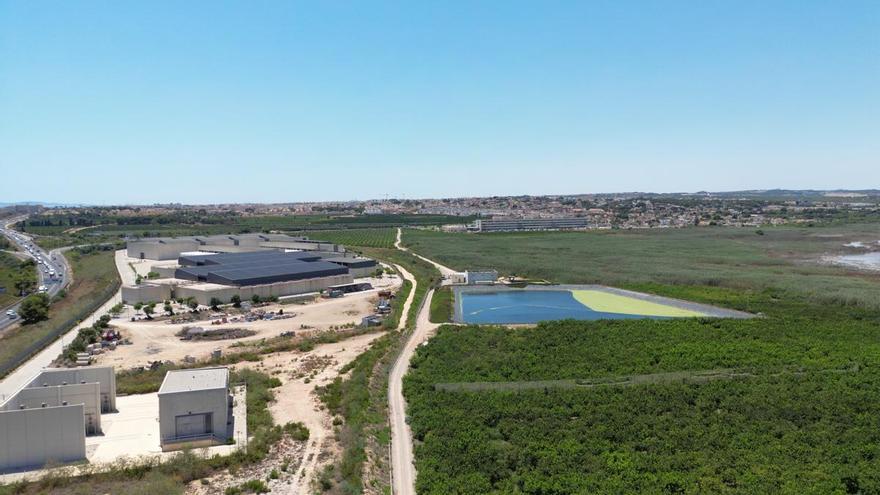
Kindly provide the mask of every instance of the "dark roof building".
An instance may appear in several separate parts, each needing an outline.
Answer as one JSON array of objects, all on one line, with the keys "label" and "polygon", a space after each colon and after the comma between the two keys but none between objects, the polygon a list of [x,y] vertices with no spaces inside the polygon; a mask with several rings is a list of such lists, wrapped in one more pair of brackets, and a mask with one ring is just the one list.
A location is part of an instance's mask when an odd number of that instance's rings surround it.
[{"label": "dark roof building", "polygon": [[175,278],[204,282],[238,286],[255,285],[349,274],[349,269],[339,264],[321,261],[320,257],[304,252],[259,251],[255,252],[180,256],[179,261],[180,267],[175,272]]}]

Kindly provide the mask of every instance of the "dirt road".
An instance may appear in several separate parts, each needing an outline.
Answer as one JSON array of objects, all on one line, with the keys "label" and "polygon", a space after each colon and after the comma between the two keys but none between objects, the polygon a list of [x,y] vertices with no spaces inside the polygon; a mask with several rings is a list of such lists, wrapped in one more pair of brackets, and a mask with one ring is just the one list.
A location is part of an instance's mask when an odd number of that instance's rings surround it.
[{"label": "dirt road", "polygon": [[[410,361],[418,346],[427,341],[440,325],[429,322],[429,309],[434,292],[432,288],[426,295],[425,300],[418,314],[414,331],[405,344],[390,373],[389,380],[389,420],[392,432],[391,451],[392,477],[392,493],[398,495],[415,495],[416,470],[414,466],[412,432],[406,421],[406,403],[403,395],[402,380],[409,368]],[[437,267],[445,277],[453,271],[416,254],[411,253]],[[401,230],[398,228],[396,247],[401,250],[409,251],[401,245]],[[415,291],[415,281],[413,281],[413,294]]]},{"label": "dirt road", "polygon": [[402,229],[398,228],[397,231],[397,238],[395,243],[395,247],[400,250],[409,252],[418,258],[436,267],[441,273],[444,283],[448,282],[454,274],[459,273],[450,268],[436,262],[411,251],[402,245]]},{"label": "dirt road", "polygon": [[406,421],[406,402],[403,395],[402,380],[409,368],[410,361],[415,352],[416,348],[431,337],[440,325],[429,322],[429,308],[435,290],[431,289],[426,296],[425,301],[418,315],[415,330],[406,343],[397,361],[391,371],[389,379],[389,415],[392,431],[392,493],[398,495],[414,495],[416,471],[413,463],[412,432]]}]

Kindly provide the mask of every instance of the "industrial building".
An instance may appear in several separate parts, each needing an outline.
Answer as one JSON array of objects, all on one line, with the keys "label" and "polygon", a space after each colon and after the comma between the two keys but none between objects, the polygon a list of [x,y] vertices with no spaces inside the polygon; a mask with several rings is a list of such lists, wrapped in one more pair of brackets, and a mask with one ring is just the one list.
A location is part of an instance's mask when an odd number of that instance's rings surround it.
[{"label": "industrial building", "polygon": [[342,275],[348,275],[348,269],[340,264],[325,262],[318,256],[303,252],[257,251],[256,252],[229,254],[208,254],[196,256],[181,256],[178,261],[181,267],[175,270],[175,278],[179,279],[235,286],[247,286]]},{"label": "industrial building", "polygon": [[237,234],[235,235],[222,235],[148,238],[129,240],[126,245],[128,257],[134,258],[159,261],[176,259],[184,253],[197,251],[219,253],[233,253],[263,250],[284,250],[317,251],[329,253],[344,253],[345,249],[338,245],[324,241],[310,240],[306,237],[295,237],[282,234]]},{"label": "industrial building", "polygon": [[168,371],[158,393],[159,403],[160,443],[163,451],[223,444],[231,437],[234,429],[232,410],[233,404],[229,389],[229,370],[223,367],[176,370]]},{"label": "industrial building", "polygon": [[498,272],[495,270],[490,270],[469,270],[462,272],[457,272],[450,275],[450,283],[457,285],[467,285],[490,284],[496,283],[498,279]]},{"label": "industrial building", "polygon": [[129,303],[145,302],[194,297],[201,305],[209,305],[212,298],[227,303],[236,295],[245,301],[256,295],[262,298],[287,296],[321,291],[332,286],[352,283],[355,276],[360,277],[372,274],[379,265],[372,259],[313,251],[286,251],[269,249],[246,252],[231,253],[187,252],[180,254],[176,264],[150,267],[163,278],[150,280],[141,284],[121,287],[123,300]]},{"label": "industrial building", "polygon": [[530,231],[586,229],[590,227],[590,222],[588,218],[574,217],[569,218],[552,218],[530,219],[479,219],[468,225],[468,230],[476,232]]},{"label": "industrial building", "polygon": [[36,376],[15,393],[0,404],[0,471],[38,467],[54,462],[63,463],[86,459],[85,436],[101,434],[101,414],[116,411],[116,385],[113,367],[97,367],[71,369],[46,369]]}]

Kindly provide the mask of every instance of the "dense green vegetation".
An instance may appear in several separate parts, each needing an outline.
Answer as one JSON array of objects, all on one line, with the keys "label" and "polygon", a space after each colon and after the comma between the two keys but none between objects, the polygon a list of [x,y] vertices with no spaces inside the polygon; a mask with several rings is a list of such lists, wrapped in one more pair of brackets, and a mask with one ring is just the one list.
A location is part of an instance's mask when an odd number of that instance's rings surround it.
[{"label": "dense green vegetation", "polygon": [[493,267],[503,274],[547,279],[556,283],[596,283],[638,289],[654,284],[669,286],[717,286],[749,291],[776,290],[807,297],[818,303],[851,304],[880,308],[877,282],[880,277],[854,273],[818,263],[824,254],[844,251],[843,244],[855,240],[876,241],[880,236],[880,225],[868,225],[803,228],[763,228],[764,235],[757,235],[753,229],[727,228],[661,229],[622,231],[501,233],[495,234],[453,234],[411,229],[404,230],[404,243],[418,253],[458,270],[479,267]]},{"label": "dense green vegetation", "polygon": [[[501,272],[572,283],[600,282],[762,313],[764,317],[747,320],[708,319],[576,321],[546,322],[534,328],[444,326],[427,346],[420,347],[404,382],[416,447],[419,494],[709,493],[880,493],[880,429],[880,357],[880,279],[815,263],[820,255],[842,250],[842,243],[878,236],[875,226],[813,229],[768,229],[764,235],[736,229],[694,229],[685,231],[460,235],[407,231],[404,240],[418,252],[460,269],[472,266],[496,266]],[[711,381],[654,379],[657,372],[693,377],[709,370],[721,376]],[[562,387],[552,383],[536,387],[522,382],[572,380]],[[617,385],[626,377],[640,384]],[[439,384],[474,384],[450,388]]]},{"label": "dense green vegetation", "polygon": [[[442,328],[425,353],[420,352],[416,362],[420,370],[440,382],[550,380],[723,368],[760,372],[805,369],[817,370],[880,367],[880,318],[861,311],[841,309],[842,317],[813,321],[785,318],[769,318],[745,320],[719,319],[568,321],[545,323],[536,328],[464,327],[447,326]],[[809,321],[807,329],[801,326]]]},{"label": "dense green vegetation", "polygon": [[3,289],[0,292],[0,308],[4,307],[15,302],[19,297],[23,289],[30,292],[36,288],[37,276],[34,262],[32,260],[24,261],[8,253],[0,252],[0,285]]},{"label": "dense green vegetation", "polygon": [[9,367],[23,360],[75,325],[98,307],[115,293],[120,283],[112,251],[72,250],[67,255],[73,271],[73,281],[66,291],[67,296],[53,301],[49,308],[49,318],[34,324],[22,325],[5,332],[0,340],[0,370],[6,370],[2,374],[7,373]]},{"label": "dense green vegetation", "polygon": [[431,301],[430,310],[430,321],[436,323],[440,323],[451,322],[453,315],[454,294],[447,285],[436,290]]},{"label": "dense green vegetation", "polygon": [[380,228],[376,229],[351,229],[320,231],[309,232],[309,237],[314,239],[323,240],[346,246],[357,247],[393,248],[396,240],[397,228]]},{"label": "dense green vegetation", "polygon": [[418,492],[422,494],[524,493],[543,494],[600,493],[876,493],[880,488],[880,472],[876,468],[880,435],[876,427],[878,394],[876,369],[856,373],[817,373],[771,376],[696,384],[675,383],[628,387],[603,387],[588,391],[552,389],[515,392],[433,392],[421,397],[412,412],[414,434],[420,443],[417,448]]}]

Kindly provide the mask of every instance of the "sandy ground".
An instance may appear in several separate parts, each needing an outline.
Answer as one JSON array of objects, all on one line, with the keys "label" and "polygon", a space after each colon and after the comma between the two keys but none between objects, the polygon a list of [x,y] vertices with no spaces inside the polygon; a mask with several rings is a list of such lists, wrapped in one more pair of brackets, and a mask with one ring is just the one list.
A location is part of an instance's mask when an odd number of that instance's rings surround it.
[{"label": "sandy ground", "polygon": [[[228,350],[234,343],[252,341],[277,336],[284,331],[294,331],[300,334],[322,331],[348,324],[359,324],[363,317],[374,313],[375,304],[378,300],[377,292],[381,289],[397,290],[402,283],[399,277],[385,277],[381,279],[370,279],[376,290],[351,294],[335,299],[321,299],[316,302],[307,304],[270,305],[259,308],[271,312],[283,308],[286,313],[293,313],[296,317],[278,320],[260,320],[252,322],[232,322],[220,325],[211,325],[210,321],[175,324],[149,320],[129,321],[133,311],[130,307],[121,317],[110,322],[133,344],[118,346],[116,350],[96,356],[93,365],[111,365],[121,368],[144,366],[153,361],[179,361],[190,355],[198,360],[208,358],[215,349]],[[204,328],[241,328],[255,331],[256,335],[234,340],[196,341],[183,341],[175,335],[185,326],[200,326]],[[151,263],[125,257],[118,262],[120,272],[133,283],[135,274],[127,264],[132,263],[138,273],[144,274],[150,271]]]},{"label": "sandy ground", "polygon": [[307,442],[284,441],[275,447],[265,461],[256,466],[251,466],[233,476],[223,473],[209,479],[207,485],[198,480],[190,486],[188,493],[202,495],[221,493],[227,487],[237,485],[250,479],[266,479],[274,468],[280,477],[268,482],[272,494],[301,494],[310,493],[310,483],[325,464],[333,460],[339,452],[334,436],[332,418],[328,411],[324,410],[315,393],[316,387],[329,384],[338,376],[340,369],[366,350],[383,333],[375,333],[355,337],[336,343],[319,345],[313,350],[305,353],[294,351],[272,354],[259,363],[240,363],[235,367],[249,367],[277,377],[282,383],[281,387],[274,389],[276,400],[269,407],[275,424],[283,425],[289,422],[301,422],[308,427],[311,436]]},{"label": "sandy ground", "polygon": [[[123,335],[132,341],[131,345],[118,346],[116,350],[98,355],[95,364],[100,365],[112,365],[122,368],[147,365],[153,361],[180,361],[186,356],[192,356],[197,359],[208,358],[214,349],[228,350],[233,343],[252,341],[276,336],[285,331],[296,331],[297,335],[352,323],[360,323],[361,317],[372,314],[377,295],[369,292],[349,295],[336,299],[329,299],[307,305],[288,305],[284,307],[286,313],[294,312],[296,317],[280,320],[260,320],[252,322],[240,322],[212,325],[207,321],[182,324],[170,324],[162,322],[113,320],[112,325],[122,331]],[[204,328],[241,328],[256,331],[255,335],[239,339],[208,341],[182,341],[176,334],[185,326],[200,326]],[[310,329],[303,329],[300,325],[308,325]]]}]

